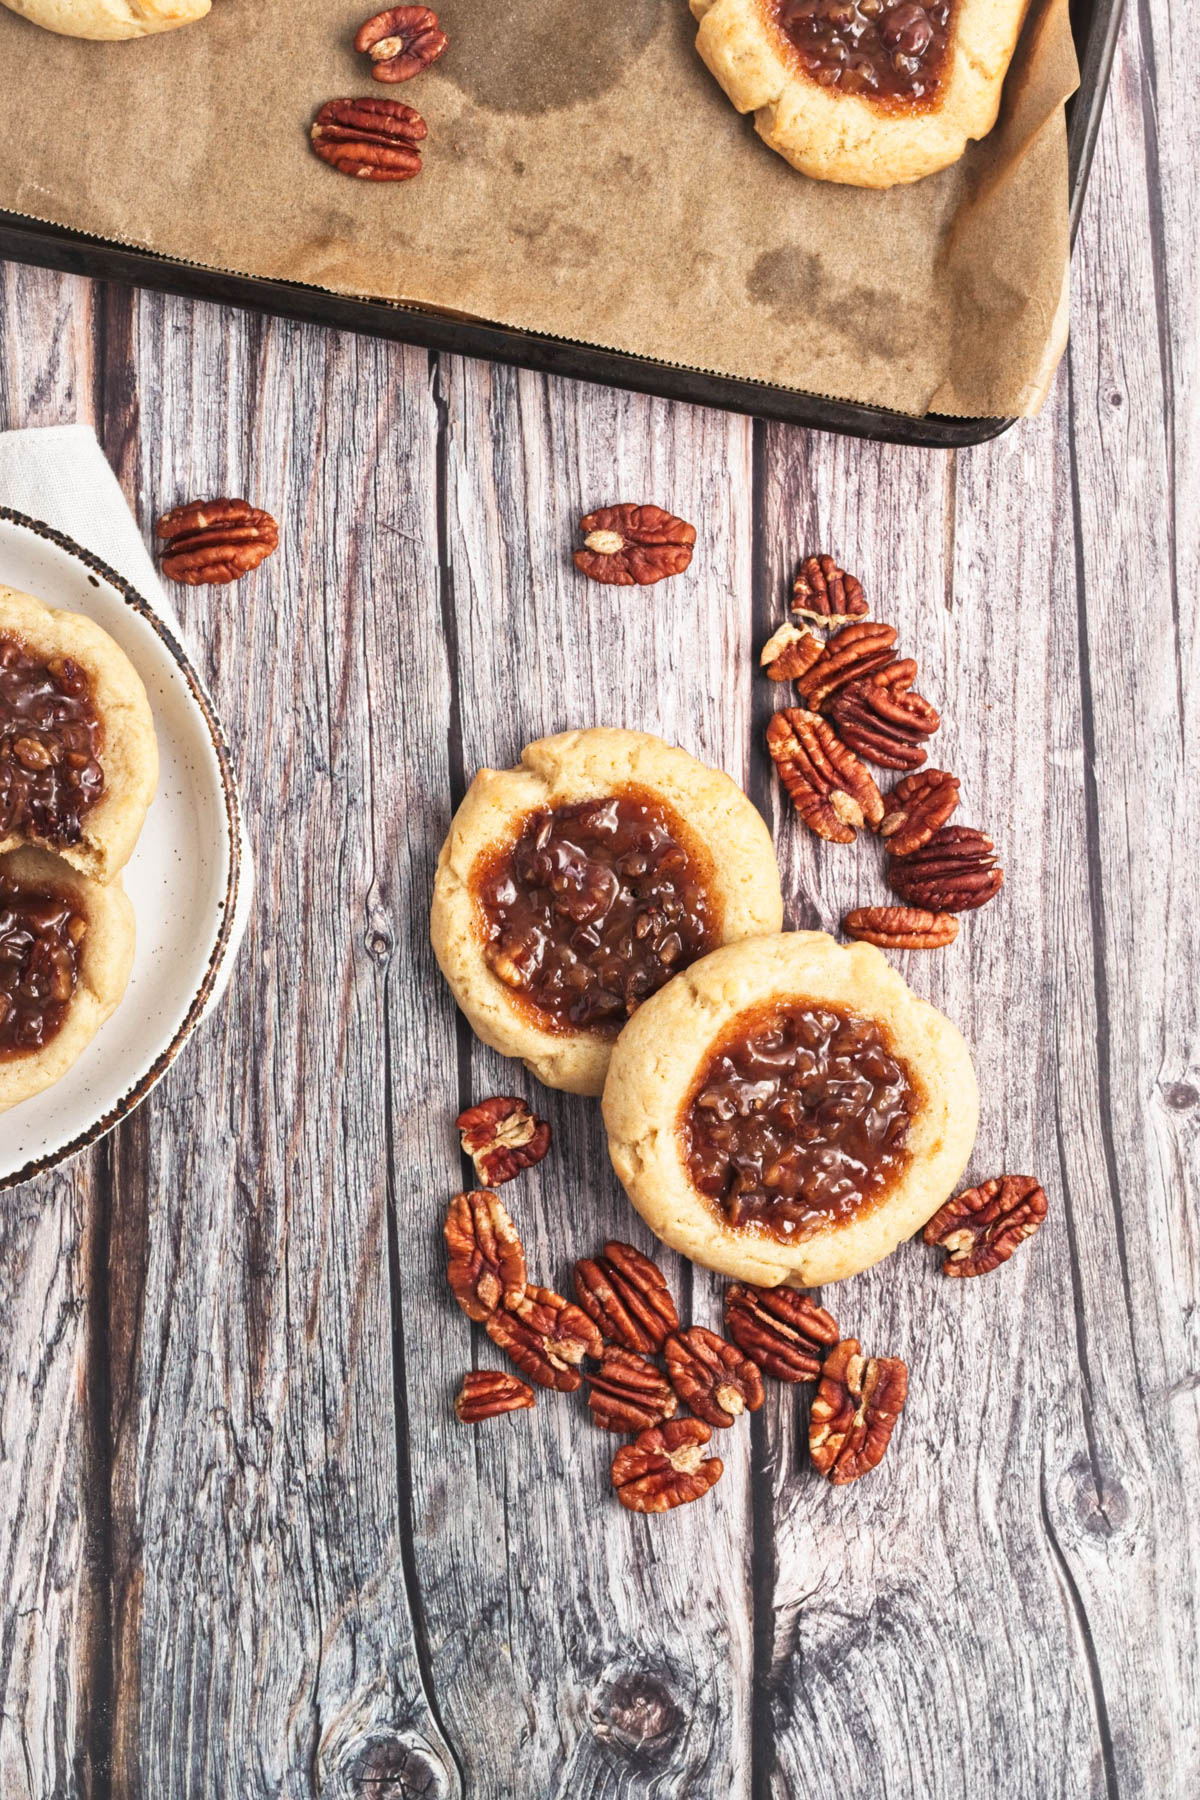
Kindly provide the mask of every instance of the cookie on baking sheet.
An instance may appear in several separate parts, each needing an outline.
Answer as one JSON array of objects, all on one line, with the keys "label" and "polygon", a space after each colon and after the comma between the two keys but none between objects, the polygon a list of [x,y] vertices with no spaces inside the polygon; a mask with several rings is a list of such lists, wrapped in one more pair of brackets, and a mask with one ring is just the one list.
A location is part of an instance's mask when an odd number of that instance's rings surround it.
[{"label": "cookie on baking sheet", "polygon": [[996,122],[1003,83],[1030,0],[734,0],[689,0],[698,24],[697,51],[739,112],[754,112],[756,129],[767,144],[805,174],[823,180],[879,188],[916,180],[957,161],[969,140],[984,137]]},{"label": "cookie on baking sheet", "polygon": [[783,917],[780,884],[770,833],[759,814],[732,779],[651,735],[618,729],[594,729],[551,736],[527,746],[516,769],[479,771],[459,808],[439,857],[430,926],[434,951],[455,997],[480,1039],[507,1055],[518,1056],[549,1086],[598,1095],[617,1033],[640,1004],[688,963],[723,943],[779,928]]},{"label": "cookie on baking sheet", "polygon": [[614,1049],[602,1101],[613,1164],[635,1207],[662,1240],[696,1261],[754,1285],[815,1286],[856,1273],[881,1259],[923,1225],[951,1193],[971,1153],[977,1127],[978,1095],[970,1054],[957,1028],[914,994],[878,949],[862,944],[843,947],[822,932],[796,932],[749,940],[717,950],[668,983],[629,1021]]},{"label": "cookie on baking sheet", "polygon": [[208,14],[212,0],[0,0],[9,9],[33,23],[57,34],[92,40],[129,39],[169,30],[192,22]]},{"label": "cookie on baking sheet", "polygon": [[115,641],[87,616],[52,609],[33,597],[0,586],[0,854],[28,842],[54,851],[75,867],[101,881],[111,880],[132,853],[157,783],[158,751],[151,711],[140,677]]},{"label": "cookie on baking sheet", "polygon": [[42,849],[24,848],[0,856],[0,1113],[53,1085],[72,1066],[123,997],[132,965],[135,933],[133,911],[119,881],[102,886]]}]

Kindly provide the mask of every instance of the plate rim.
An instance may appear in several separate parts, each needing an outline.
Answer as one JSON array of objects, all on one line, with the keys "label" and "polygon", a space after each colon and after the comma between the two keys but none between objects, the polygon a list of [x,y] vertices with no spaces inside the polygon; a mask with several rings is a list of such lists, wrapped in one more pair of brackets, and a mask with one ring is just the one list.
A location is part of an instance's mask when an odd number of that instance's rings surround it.
[{"label": "plate rim", "polygon": [[169,1068],[202,1017],[225,956],[234,927],[241,874],[242,848],[241,806],[229,748],[224,731],[203,684],[176,634],[134,586],[104,561],[55,527],[0,503],[0,524],[13,524],[56,546],[103,580],[118,593],[127,606],[153,629],[181,674],[207,729],[217,763],[225,809],[225,826],[229,860],[220,927],[201,981],[172,1039],[134,1083],[98,1120],[64,1145],[32,1160],[8,1175],[0,1173],[1,1194],[59,1165],[104,1137],[136,1109]]}]

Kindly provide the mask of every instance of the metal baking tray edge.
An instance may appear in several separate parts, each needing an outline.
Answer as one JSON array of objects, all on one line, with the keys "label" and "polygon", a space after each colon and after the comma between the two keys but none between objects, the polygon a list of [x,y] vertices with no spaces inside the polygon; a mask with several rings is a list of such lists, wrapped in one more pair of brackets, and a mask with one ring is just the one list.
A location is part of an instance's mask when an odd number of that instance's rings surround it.
[{"label": "metal baking tray edge", "polygon": [[[21,215],[0,211],[0,258],[232,305],[278,316],[396,339],[432,350],[480,358],[850,436],[934,448],[959,449],[995,438],[1017,421],[1011,418],[961,418],[932,414],[920,418],[755,381],[726,376],[477,319],[377,299],[346,297],[315,286],[221,272],[152,252],[130,248]],[[1125,0],[1072,0],[1071,11],[1081,70],[1080,88],[1068,103],[1068,155],[1072,241],[1078,225]]]}]

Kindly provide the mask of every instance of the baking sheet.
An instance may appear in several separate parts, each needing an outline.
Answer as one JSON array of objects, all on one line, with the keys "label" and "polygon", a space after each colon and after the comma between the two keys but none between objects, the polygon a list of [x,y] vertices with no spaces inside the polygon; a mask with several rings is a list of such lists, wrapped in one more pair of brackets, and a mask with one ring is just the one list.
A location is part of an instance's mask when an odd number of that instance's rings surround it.
[{"label": "baking sheet", "polygon": [[[1029,413],[1039,404],[1065,338],[1068,249],[1066,145],[1062,103],[1076,72],[1066,0],[1035,4],[1010,74],[1000,126],[954,169],[911,187],[878,194],[809,182],[765,149],[694,55],[694,24],[682,0],[580,5],[578,0],[456,1],[439,9],[452,46],[441,63],[398,90],[374,83],[351,41],[367,7],[315,0],[265,10],[251,0],[218,0],[204,23],[142,42],[102,45],[57,38],[0,12],[0,61],[7,101],[0,127],[0,207],[219,269],[317,284],[339,293],[399,299],[670,362],[903,411],[982,416]],[[422,176],[400,185],[348,182],[311,156],[306,129],[325,98],[387,92],[419,107],[431,127]]]}]

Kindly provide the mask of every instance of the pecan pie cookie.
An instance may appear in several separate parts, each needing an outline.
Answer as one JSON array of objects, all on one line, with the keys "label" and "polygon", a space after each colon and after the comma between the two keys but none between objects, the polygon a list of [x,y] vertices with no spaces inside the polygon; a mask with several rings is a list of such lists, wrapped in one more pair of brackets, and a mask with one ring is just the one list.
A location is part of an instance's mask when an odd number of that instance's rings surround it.
[{"label": "pecan pie cookie", "polygon": [[526,748],[516,769],[479,771],[461,804],[441,852],[434,887],[431,936],[440,966],[477,1036],[506,1055],[519,1056],[546,1085],[586,1094],[600,1093],[616,1036],[637,1008],[681,969],[723,943],[779,929],[783,917],[780,883],[770,835],[758,812],[732,780],[653,736],[618,729],[591,729],[541,739]]},{"label": "pecan pie cookie", "polygon": [[766,143],[804,173],[817,179],[880,188],[919,179],[959,159],[969,140],[984,137],[995,125],[1003,83],[1030,0],[689,0],[698,24],[697,51],[739,111],[755,113],[755,127]]},{"label": "pecan pie cookie", "polygon": [[142,682],[122,650],[98,625],[82,615],[52,609],[33,597],[0,586],[0,853],[30,842],[54,851],[75,867],[102,882],[110,881],[129,858],[139,834],[157,782],[158,756],[153,721]]},{"label": "pecan pie cookie", "polygon": [[57,34],[95,40],[130,39],[173,29],[208,15],[212,0],[0,0],[9,9],[32,22]]},{"label": "pecan pie cookie", "polygon": [[636,1208],[661,1239],[698,1262],[758,1286],[815,1286],[854,1274],[881,1259],[924,1224],[951,1193],[973,1148],[979,1099],[969,1052],[954,1025],[910,991],[879,950],[863,943],[842,947],[822,932],[797,932],[749,940],[717,950],[671,981],[639,1010],[614,1047],[602,1105],[614,1166]]},{"label": "pecan pie cookie", "polygon": [[27,847],[0,856],[0,1113],[49,1087],[66,1073],[120,1001],[126,989],[134,952],[133,911],[119,881],[102,886],[43,850]]}]

